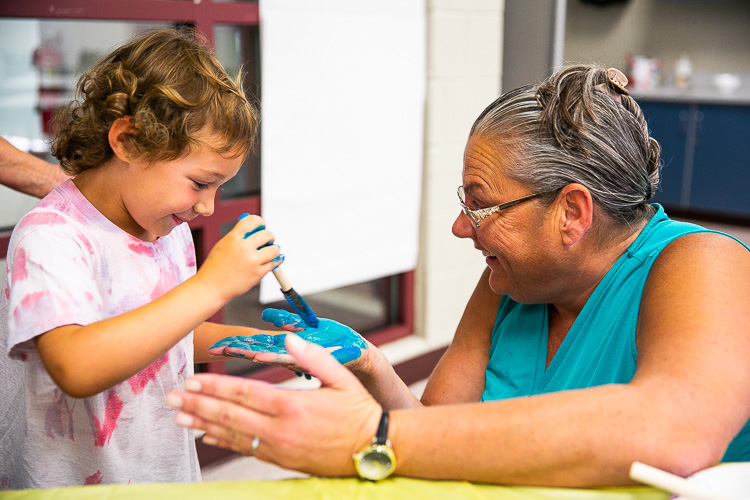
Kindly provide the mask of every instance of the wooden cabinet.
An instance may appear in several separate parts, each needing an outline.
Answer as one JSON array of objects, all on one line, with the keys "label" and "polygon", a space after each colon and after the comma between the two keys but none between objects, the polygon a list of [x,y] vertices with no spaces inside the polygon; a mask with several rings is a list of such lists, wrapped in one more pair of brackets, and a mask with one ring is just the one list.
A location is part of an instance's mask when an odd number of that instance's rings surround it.
[{"label": "wooden cabinet", "polygon": [[684,211],[706,214],[750,217],[750,106],[661,102],[646,101],[640,103],[652,134],[661,144],[664,164],[661,187],[653,199],[668,208],[678,208]]}]

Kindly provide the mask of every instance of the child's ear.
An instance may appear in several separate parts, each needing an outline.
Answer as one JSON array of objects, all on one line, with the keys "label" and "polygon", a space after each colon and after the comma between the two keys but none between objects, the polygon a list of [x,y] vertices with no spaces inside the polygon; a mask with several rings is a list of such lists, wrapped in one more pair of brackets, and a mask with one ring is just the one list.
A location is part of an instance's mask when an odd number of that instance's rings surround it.
[{"label": "child's ear", "polygon": [[130,117],[126,117],[116,119],[109,130],[108,138],[110,146],[117,157],[124,162],[129,162],[131,157],[124,140],[127,134],[134,132],[135,128],[130,122]]}]

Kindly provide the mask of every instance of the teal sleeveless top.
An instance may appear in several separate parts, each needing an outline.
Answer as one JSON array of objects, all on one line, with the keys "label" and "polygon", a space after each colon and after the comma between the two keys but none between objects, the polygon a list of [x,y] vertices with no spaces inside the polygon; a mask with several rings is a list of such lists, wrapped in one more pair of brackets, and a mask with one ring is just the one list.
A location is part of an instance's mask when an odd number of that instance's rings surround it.
[{"label": "teal sleeveless top", "polygon": [[[650,270],[658,254],[673,240],[687,234],[699,232],[715,232],[693,224],[675,221],[668,218],[661,206],[654,204],[658,210],[638,237],[608,272],[596,288],[570,329],[547,369],[548,313],[546,304],[520,304],[505,296],[501,298],[491,339],[490,357],[486,371],[486,381],[482,402],[614,383],[621,384],[629,382],[635,373],[637,360],[636,329],[642,292]],[[750,420],[730,445],[722,461],[750,461]]]}]

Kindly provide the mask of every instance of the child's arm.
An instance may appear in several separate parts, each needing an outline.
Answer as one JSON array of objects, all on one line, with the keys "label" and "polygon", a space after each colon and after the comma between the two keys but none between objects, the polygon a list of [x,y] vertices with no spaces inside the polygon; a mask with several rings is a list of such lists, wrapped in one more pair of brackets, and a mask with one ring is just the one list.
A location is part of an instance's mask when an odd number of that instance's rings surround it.
[{"label": "child's arm", "polygon": [[87,397],[120,383],[142,370],[161,356],[186,335],[231,300],[247,291],[278,263],[272,261],[280,254],[277,246],[262,246],[274,237],[269,231],[262,231],[244,239],[244,235],[263,221],[258,217],[246,217],[214,247],[196,275],[150,303],[123,314],[84,326],[70,325],[56,328],[35,338],[40,357],[52,379],[66,393],[74,397]]},{"label": "child's arm", "polygon": [[231,325],[227,325],[210,322],[205,322],[195,328],[193,340],[194,348],[194,359],[195,363],[213,362],[228,359],[237,359],[237,357],[212,355],[208,353],[208,349],[217,342],[228,337],[239,336],[250,336],[260,334],[276,335],[279,331],[261,330],[255,328]]}]

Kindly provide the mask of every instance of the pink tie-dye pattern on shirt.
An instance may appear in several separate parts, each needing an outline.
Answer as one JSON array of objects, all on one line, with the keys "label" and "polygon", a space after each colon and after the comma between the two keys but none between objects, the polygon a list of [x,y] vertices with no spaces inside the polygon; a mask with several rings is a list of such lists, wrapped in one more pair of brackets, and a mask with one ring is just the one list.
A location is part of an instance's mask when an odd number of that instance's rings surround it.
[{"label": "pink tie-dye pattern on shirt", "polygon": [[146,256],[152,257],[157,254],[157,249],[153,245],[149,245],[137,243],[128,244],[128,248],[135,253]]},{"label": "pink tie-dye pattern on shirt", "polygon": [[23,217],[17,227],[22,228],[32,225],[44,225],[63,224],[67,224],[67,220],[60,214],[53,212],[32,212]]},{"label": "pink tie-dye pattern on shirt", "polygon": [[191,268],[196,266],[196,260],[195,253],[194,244],[191,240],[189,244],[185,249],[186,265]]},{"label": "pink tie-dye pattern on shirt", "polygon": [[97,470],[97,472],[87,477],[86,477],[84,485],[98,485],[102,483],[103,479],[103,475],[101,471],[102,470]]},{"label": "pink tie-dye pattern on shirt", "polygon": [[26,265],[26,252],[24,248],[21,248],[16,254],[15,259],[14,266],[12,270],[12,278],[13,282],[18,282],[22,281],[26,279],[28,275]]},{"label": "pink tie-dye pattern on shirt", "polygon": [[106,404],[104,421],[102,424],[98,418],[93,417],[93,421],[96,431],[95,446],[102,447],[109,442],[113,432],[117,427],[117,421],[124,405],[121,400],[114,390],[109,393]]},{"label": "pink tie-dye pattern on shirt", "polygon": [[150,295],[152,301],[157,299],[171,290],[180,283],[180,278],[178,271],[175,267],[170,266],[169,268],[160,268],[160,278],[154,287]]},{"label": "pink tie-dye pattern on shirt", "polygon": [[169,360],[169,352],[166,353],[143,370],[129,379],[128,381],[134,394],[138,395],[143,391],[145,387],[150,381],[155,379],[159,371]]},{"label": "pink tie-dye pattern on shirt", "polygon": [[45,416],[45,425],[46,435],[52,438],[56,436],[65,436],[67,426],[67,433],[69,438],[74,442],[73,414],[67,403],[67,397],[59,390],[55,388],[53,402],[47,410]]},{"label": "pink tie-dye pattern on shirt", "polygon": [[23,297],[19,305],[13,312],[14,317],[20,320],[25,312],[27,310],[36,308],[39,302],[47,296],[49,292],[47,291],[38,291],[30,293]]}]

